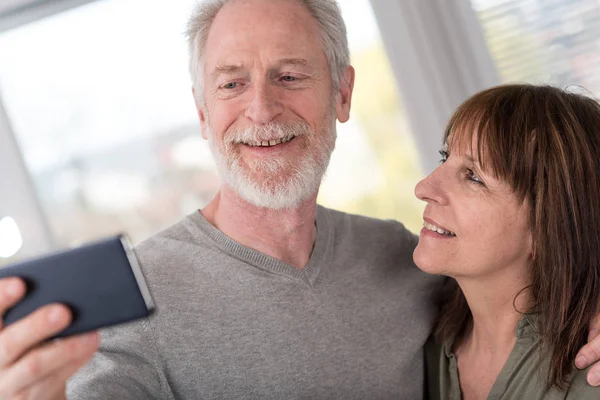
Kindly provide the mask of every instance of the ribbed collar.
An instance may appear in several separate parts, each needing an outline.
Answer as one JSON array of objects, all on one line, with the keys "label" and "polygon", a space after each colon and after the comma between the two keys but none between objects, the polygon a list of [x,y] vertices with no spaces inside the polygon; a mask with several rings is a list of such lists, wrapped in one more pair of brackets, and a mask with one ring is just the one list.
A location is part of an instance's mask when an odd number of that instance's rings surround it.
[{"label": "ribbed collar", "polygon": [[317,234],[315,244],[307,265],[302,269],[298,269],[280,260],[243,245],[234,240],[215,227],[198,211],[188,216],[183,222],[193,235],[201,234],[208,237],[222,251],[257,268],[293,279],[304,283],[311,287],[315,285],[321,268],[328,263],[332,250],[334,228],[327,210],[321,206],[317,206],[316,215],[316,222]]}]

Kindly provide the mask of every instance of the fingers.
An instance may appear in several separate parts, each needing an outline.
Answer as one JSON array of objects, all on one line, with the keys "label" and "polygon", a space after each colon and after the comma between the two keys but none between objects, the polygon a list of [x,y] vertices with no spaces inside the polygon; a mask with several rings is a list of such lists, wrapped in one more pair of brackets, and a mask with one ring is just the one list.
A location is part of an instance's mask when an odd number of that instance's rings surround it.
[{"label": "fingers", "polygon": [[99,344],[98,334],[93,332],[87,334],[59,340],[46,344],[30,352],[18,361],[10,368],[4,371],[0,377],[0,396],[10,397],[27,392],[26,398],[49,398],[48,395],[60,390],[64,387],[66,380],[91,358],[97,349]]},{"label": "fingers", "polygon": [[587,379],[588,383],[592,386],[600,386],[600,363],[596,362],[592,368],[588,371],[587,375]]},{"label": "fingers", "polygon": [[592,341],[593,338],[599,335],[600,335],[600,312],[599,312],[591,319],[589,327],[588,340],[588,342]]},{"label": "fingers", "polygon": [[8,366],[16,360],[28,350],[43,341],[57,334],[66,328],[69,324],[71,320],[71,314],[68,308],[63,305],[54,304],[42,307],[26,317],[8,326],[0,332],[0,368]]},{"label": "fingers", "polygon": [[588,342],[591,342],[596,336],[600,336],[600,326],[596,327],[593,327],[596,325],[592,324],[591,323],[590,328],[588,335]]},{"label": "fingers", "polygon": [[88,363],[93,356],[94,352],[69,364],[50,375],[40,382],[25,389],[20,393],[26,393],[25,398],[45,400],[66,399],[66,381],[72,376],[81,368]]},{"label": "fingers", "polygon": [[590,385],[595,386],[600,386],[600,335],[597,334],[596,336],[592,337],[590,341],[580,350],[576,358],[575,363],[576,367],[580,369],[584,369],[593,364],[595,365],[587,372],[587,380]]},{"label": "fingers", "polygon": [[66,381],[80,368],[88,362],[91,357],[88,357],[69,364],[62,369],[50,375],[30,386],[22,390],[14,396],[18,399],[53,400],[66,400]]},{"label": "fingers", "polygon": [[[0,315],[3,315],[9,308],[13,306],[22,298],[25,293],[26,289],[24,282],[21,279],[15,278],[0,279]],[[2,328],[2,324],[0,320],[0,329]]]},{"label": "fingers", "polygon": [[66,383],[58,383],[50,377],[39,385],[24,390],[9,399],[16,400],[28,400],[32,399],[39,400],[66,400]]},{"label": "fingers", "polygon": [[600,312],[591,319],[588,336],[588,342],[577,354],[575,362],[575,366],[580,369],[584,369],[593,364],[586,376],[588,383],[592,386],[600,386]]},{"label": "fingers", "polygon": [[577,367],[581,369],[586,368],[593,363],[593,367],[587,372],[587,381],[592,386],[600,386],[600,328],[599,324],[600,320],[597,315],[592,321],[590,325],[590,330],[588,336],[588,342],[579,352],[575,363]]},{"label": "fingers", "polygon": [[[89,360],[98,348],[99,340],[97,332],[46,343],[43,342],[64,330],[70,323],[72,318],[70,310],[65,305],[53,304],[38,309],[26,317],[4,328],[0,322],[0,398],[37,399],[65,399],[65,388],[67,379]],[[22,280],[15,278],[0,279],[0,316],[4,315],[8,309],[16,304],[25,295],[26,285]]]}]

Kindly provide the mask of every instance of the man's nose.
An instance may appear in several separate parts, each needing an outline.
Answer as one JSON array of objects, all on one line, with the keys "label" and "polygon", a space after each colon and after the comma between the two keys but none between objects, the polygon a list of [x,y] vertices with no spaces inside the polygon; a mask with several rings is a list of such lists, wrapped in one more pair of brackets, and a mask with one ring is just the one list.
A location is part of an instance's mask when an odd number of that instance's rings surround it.
[{"label": "man's nose", "polygon": [[260,125],[266,124],[270,122],[283,112],[283,106],[278,92],[279,88],[274,87],[267,82],[259,82],[253,84],[251,101],[246,110],[245,116],[255,124]]}]

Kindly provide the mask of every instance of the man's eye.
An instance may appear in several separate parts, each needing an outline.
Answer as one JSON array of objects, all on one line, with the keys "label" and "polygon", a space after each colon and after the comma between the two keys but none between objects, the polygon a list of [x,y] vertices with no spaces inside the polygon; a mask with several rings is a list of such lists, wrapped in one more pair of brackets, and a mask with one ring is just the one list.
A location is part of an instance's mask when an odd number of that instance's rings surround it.
[{"label": "man's eye", "polygon": [[286,82],[293,82],[297,80],[297,78],[293,76],[289,75],[283,75],[281,79]]},{"label": "man's eye", "polygon": [[238,87],[238,83],[236,82],[229,82],[222,86],[225,89],[234,89]]}]

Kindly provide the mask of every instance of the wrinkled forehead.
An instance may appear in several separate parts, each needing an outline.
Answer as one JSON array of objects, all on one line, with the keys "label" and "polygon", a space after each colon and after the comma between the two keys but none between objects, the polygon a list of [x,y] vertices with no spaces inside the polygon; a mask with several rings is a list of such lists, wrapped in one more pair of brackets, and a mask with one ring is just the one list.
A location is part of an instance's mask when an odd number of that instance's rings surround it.
[{"label": "wrinkled forehead", "polygon": [[226,4],[219,12],[211,24],[206,44],[205,55],[207,67],[225,63],[229,65],[240,63],[239,59],[259,55],[265,63],[274,57],[289,58],[302,58],[307,59],[317,57],[320,52],[324,54],[321,44],[321,33],[320,28],[316,20],[300,2],[295,0],[252,0],[250,1],[233,1]]}]

